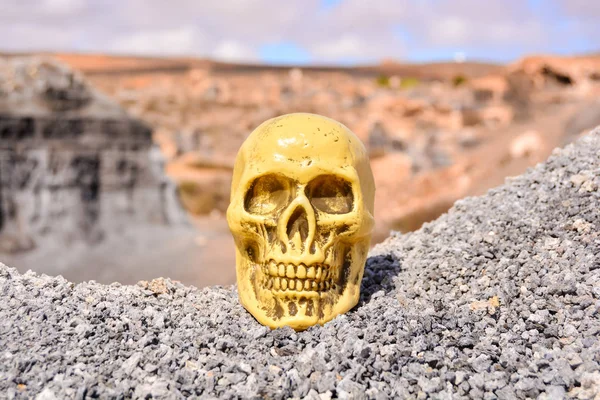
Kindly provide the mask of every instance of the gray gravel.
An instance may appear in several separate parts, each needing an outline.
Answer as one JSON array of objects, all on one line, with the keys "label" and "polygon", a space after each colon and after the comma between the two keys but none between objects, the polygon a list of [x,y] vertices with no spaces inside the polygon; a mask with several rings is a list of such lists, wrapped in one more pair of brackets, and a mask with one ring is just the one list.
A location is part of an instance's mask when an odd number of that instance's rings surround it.
[{"label": "gray gravel", "polygon": [[554,154],[549,161],[481,197],[459,201],[448,214],[409,235],[393,235],[371,253],[363,284],[363,296],[359,307],[323,326],[296,333],[288,328],[272,331],[258,324],[237,302],[235,288],[214,287],[198,290],[163,278],[133,286],[84,283],[76,285],[64,280],[0,267],[0,393],[9,398],[181,398],[198,396],[206,398],[404,398],[477,399],[547,398],[599,398],[600,386],[600,129],[564,150]]}]

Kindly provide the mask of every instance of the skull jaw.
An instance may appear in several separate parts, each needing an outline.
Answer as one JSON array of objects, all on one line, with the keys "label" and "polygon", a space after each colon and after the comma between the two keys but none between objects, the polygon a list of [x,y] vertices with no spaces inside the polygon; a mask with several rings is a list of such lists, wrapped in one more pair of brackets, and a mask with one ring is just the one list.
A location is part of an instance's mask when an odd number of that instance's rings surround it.
[{"label": "skull jaw", "polygon": [[350,250],[350,262],[339,267],[346,272],[341,274],[336,282],[336,287],[322,292],[275,292],[264,287],[262,283],[264,278],[261,267],[238,254],[237,272],[239,296],[242,304],[260,323],[273,329],[288,326],[298,331],[304,330],[314,325],[322,325],[339,315],[350,310],[358,303],[360,295],[360,284],[362,280],[364,269],[364,263],[369,243],[368,239],[362,243],[357,243]]},{"label": "skull jaw", "polygon": [[296,313],[292,316],[289,310],[289,302],[272,295],[270,301],[264,301],[260,302],[245,293],[240,292],[240,300],[245,309],[251,313],[258,322],[273,329],[281,328],[287,326],[292,328],[297,331],[301,331],[315,325],[322,325],[332,320],[337,316],[346,312],[353,308],[358,303],[359,297],[359,291],[357,286],[349,285],[346,290],[341,296],[325,294],[319,296],[305,301],[299,300],[292,303],[301,304],[297,309]]},{"label": "skull jaw", "polygon": [[271,307],[259,303],[245,298],[240,293],[240,299],[242,304],[255,318],[260,323],[273,329],[281,328],[287,326],[292,328],[297,331],[304,330],[313,325],[321,324],[317,315],[307,315],[305,309],[298,310],[297,314],[292,316],[288,311],[283,311],[284,309],[282,305],[273,301]]}]

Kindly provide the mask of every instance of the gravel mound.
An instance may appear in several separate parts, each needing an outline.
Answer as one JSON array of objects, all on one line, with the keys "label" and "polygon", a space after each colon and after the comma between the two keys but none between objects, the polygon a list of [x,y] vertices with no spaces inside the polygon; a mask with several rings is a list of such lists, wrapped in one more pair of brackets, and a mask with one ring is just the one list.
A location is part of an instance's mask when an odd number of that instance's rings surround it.
[{"label": "gravel mound", "polygon": [[20,273],[0,264],[0,392],[10,398],[169,398],[201,397],[206,398],[428,398],[452,399],[469,398],[599,398],[600,386],[600,129],[533,169],[482,197],[459,201],[449,213],[412,234],[395,234],[373,250],[366,269],[361,302],[355,309],[323,326],[297,333],[290,329],[270,330],[258,324],[238,303],[235,288],[212,287],[200,290],[163,278],[133,286],[103,285],[92,282],[75,285],[62,278]]}]

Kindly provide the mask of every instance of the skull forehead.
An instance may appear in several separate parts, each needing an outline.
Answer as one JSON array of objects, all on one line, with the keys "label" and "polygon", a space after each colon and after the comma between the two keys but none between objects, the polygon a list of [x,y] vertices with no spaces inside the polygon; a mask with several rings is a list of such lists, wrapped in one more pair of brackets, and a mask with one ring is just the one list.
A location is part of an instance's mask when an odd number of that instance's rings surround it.
[{"label": "skull forehead", "polygon": [[280,116],[264,122],[251,133],[242,146],[235,162],[232,184],[231,198],[234,203],[239,194],[246,191],[249,184],[255,177],[272,172],[280,173],[306,183],[317,175],[331,173],[341,175],[353,182],[358,182],[364,195],[363,199],[366,209],[373,213],[375,188],[367,151],[357,136],[341,123],[323,116],[307,113],[297,113]]},{"label": "skull forehead", "polygon": [[356,164],[364,159],[364,147],[357,137],[345,126],[328,118],[312,114],[299,113],[286,115],[267,121],[258,127],[248,138],[243,149],[245,161],[245,167],[249,173],[260,173],[270,166],[278,170],[292,173],[298,172],[298,166],[303,170],[334,170],[341,168],[356,167]]}]

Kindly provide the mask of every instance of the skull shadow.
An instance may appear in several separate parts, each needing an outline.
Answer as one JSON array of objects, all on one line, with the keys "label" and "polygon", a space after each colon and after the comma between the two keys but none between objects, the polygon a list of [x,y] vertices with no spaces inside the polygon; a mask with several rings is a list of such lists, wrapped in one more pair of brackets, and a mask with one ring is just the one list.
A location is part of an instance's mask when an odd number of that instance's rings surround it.
[{"label": "skull shadow", "polygon": [[361,283],[361,293],[359,301],[355,309],[362,306],[370,301],[373,294],[383,290],[386,294],[392,291],[396,285],[393,279],[399,275],[402,270],[399,261],[389,254],[369,257],[366,261],[365,269],[363,279]]}]

